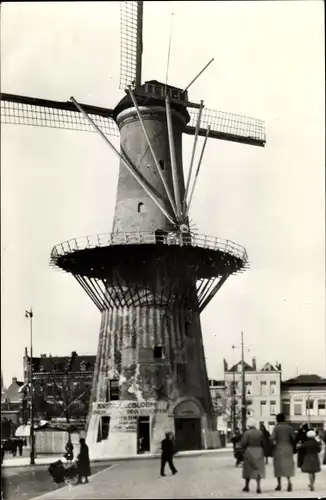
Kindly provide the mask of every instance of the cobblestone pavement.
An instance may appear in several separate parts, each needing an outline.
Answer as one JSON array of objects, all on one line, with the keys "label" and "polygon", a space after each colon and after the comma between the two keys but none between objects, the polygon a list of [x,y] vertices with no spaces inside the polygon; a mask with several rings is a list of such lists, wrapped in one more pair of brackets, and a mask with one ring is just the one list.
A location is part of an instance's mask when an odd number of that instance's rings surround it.
[{"label": "cobblestone pavement", "polygon": [[229,453],[194,457],[175,458],[175,464],[179,472],[172,477],[170,471],[166,470],[166,477],[160,478],[159,473],[159,460],[151,459],[144,461],[128,461],[112,464],[111,468],[97,473],[90,479],[90,483],[69,488],[65,487],[58,491],[48,493],[38,498],[38,500],[72,499],[151,498],[171,499],[186,498],[251,498],[255,497],[264,498],[326,498],[326,469],[324,465],[322,472],[317,475],[316,491],[311,493],[308,489],[308,477],[299,470],[296,471],[296,476],[293,481],[294,492],[274,492],[275,482],[271,463],[266,468],[266,478],[262,484],[263,493],[257,496],[255,491],[255,485],[251,484],[252,494],[242,492],[243,484],[241,468],[235,469],[233,456]]}]

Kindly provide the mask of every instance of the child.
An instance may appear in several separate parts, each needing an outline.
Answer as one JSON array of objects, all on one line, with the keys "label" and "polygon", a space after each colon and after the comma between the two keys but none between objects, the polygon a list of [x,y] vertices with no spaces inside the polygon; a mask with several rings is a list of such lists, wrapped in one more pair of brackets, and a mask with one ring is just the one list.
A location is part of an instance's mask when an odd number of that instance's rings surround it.
[{"label": "child", "polygon": [[306,435],[307,439],[302,445],[303,455],[302,472],[309,474],[309,487],[312,492],[314,490],[314,486],[316,475],[321,469],[320,465],[319,454],[321,450],[321,445],[316,439],[316,434],[314,430],[309,430]]}]

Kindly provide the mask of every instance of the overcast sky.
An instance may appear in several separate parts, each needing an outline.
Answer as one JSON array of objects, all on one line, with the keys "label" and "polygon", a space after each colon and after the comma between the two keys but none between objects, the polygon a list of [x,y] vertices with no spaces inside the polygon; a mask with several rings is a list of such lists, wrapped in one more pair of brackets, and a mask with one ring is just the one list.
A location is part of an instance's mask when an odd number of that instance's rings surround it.
[{"label": "overcast sky", "polygon": [[[189,90],[191,101],[203,99],[207,107],[252,116],[266,121],[268,142],[265,149],[212,140],[208,144],[193,202],[191,215],[200,233],[231,239],[247,248],[251,266],[244,274],[229,278],[201,316],[209,377],[223,377],[223,356],[233,363],[240,355],[232,352],[232,344],[239,344],[242,329],[250,351],[245,353],[248,361],[256,355],[259,367],[268,361],[282,363],[285,378],[301,373],[317,373],[325,376],[325,204],[324,142],[325,136],[324,69],[324,2],[311,0],[273,2],[144,2],[144,36],[143,79],[165,80],[171,15],[174,11],[169,76],[169,84],[185,87],[213,56],[216,60]],[[34,354],[67,355],[74,349],[80,354],[96,354],[101,314],[73,277],[48,267],[51,247],[72,237],[111,231],[118,173],[118,160],[96,134],[8,125],[1,129],[2,222],[2,367],[6,384],[13,376],[22,377],[22,358],[29,341],[29,326],[23,312],[32,305],[34,309]],[[1,91],[66,101],[72,95],[81,102],[113,108],[124,93],[119,89],[120,33],[119,2],[14,3],[1,5]],[[187,135],[184,139],[184,169],[188,169],[193,139]]]}]

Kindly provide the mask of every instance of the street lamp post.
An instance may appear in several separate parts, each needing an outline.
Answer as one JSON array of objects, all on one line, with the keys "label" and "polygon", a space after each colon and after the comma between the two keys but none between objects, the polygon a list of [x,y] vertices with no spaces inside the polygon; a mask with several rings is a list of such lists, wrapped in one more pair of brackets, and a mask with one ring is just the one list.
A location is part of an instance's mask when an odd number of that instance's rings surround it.
[{"label": "street lamp post", "polygon": [[241,332],[241,354],[242,374],[242,406],[241,404],[242,428],[243,432],[245,432],[246,428],[247,418],[246,397],[245,376],[244,355],[244,347],[243,336],[243,332]]},{"label": "street lamp post", "polygon": [[245,373],[244,352],[244,347],[243,332],[241,332],[241,344],[242,345],[238,346],[233,345],[232,348],[234,349],[238,347],[241,347],[241,378],[242,382],[241,401],[241,418],[242,430],[244,433],[246,429],[247,419],[247,407],[246,396],[245,377]]},{"label": "street lamp post", "polygon": [[30,437],[31,443],[30,460],[30,464],[33,465],[35,464],[35,449],[34,426],[34,402],[33,379],[33,315],[32,308],[30,308],[30,311],[25,310],[25,317],[30,319],[30,368],[29,373],[30,377],[30,419],[31,423],[30,428]]}]

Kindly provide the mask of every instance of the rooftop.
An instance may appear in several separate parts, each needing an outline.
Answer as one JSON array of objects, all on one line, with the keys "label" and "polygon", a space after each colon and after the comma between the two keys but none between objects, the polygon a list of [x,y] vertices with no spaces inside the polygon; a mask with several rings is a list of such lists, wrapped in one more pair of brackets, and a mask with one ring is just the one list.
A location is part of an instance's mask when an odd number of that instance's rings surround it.
[{"label": "rooftop", "polygon": [[289,385],[296,386],[317,385],[326,385],[326,378],[320,377],[319,375],[313,374],[303,374],[294,378],[286,380],[287,381],[282,382],[283,387],[284,385],[291,386]]},{"label": "rooftop", "polygon": [[54,356],[42,354],[40,357],[33,357],[33,369],[34,373],[43,372],[51,372],[56,371],[63,372],[67,370],[73,372],[88,371],[93,371],[95,366],[96,356],[94,355],[78,355],[75,351],[69,356]]}]

